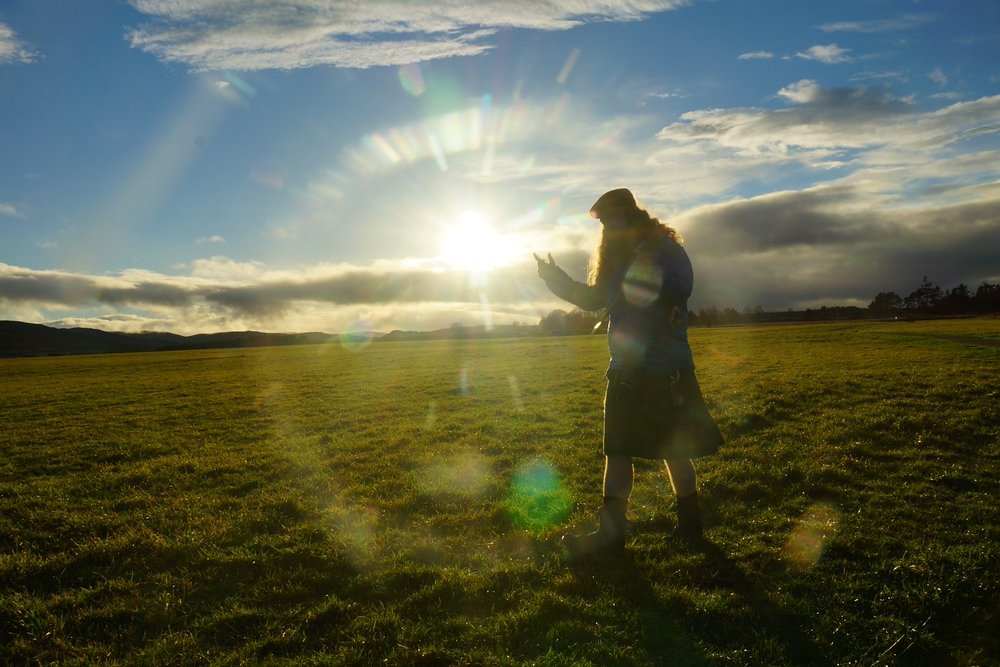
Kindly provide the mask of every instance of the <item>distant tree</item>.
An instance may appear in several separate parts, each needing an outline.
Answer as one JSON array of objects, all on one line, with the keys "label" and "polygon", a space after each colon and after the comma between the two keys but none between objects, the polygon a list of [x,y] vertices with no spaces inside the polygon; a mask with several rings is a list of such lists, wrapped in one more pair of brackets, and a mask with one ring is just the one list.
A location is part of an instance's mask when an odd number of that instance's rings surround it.
[{"label": "distant tree", "polygon": [[872,301],[868,306],[869,309],[878,313],[887,315],[894,313],[902,308],[903,302],[902,298],[894,292],[880,292]]},{"label": "distant tree", "polygon": [[717,307],[713,305],[708,308],[699,310],[697,318],[700,323],[706,326],[710,326],[719,324],[719,311]]},{"label": "distant tree", "polygon": [[574,310],[564,316],[564,323],[567,333],[590,333],[601,318],[597,314],[577,309]]},{"label": "distant tree", "polygon": [[990,284],[984,281],[977,289],[974,299],[974,307],[977,312],[1000,312],[1000,284]]},{"label": "distant tree", "polygon": [[920,286],[913,292],[904,299],[904,306],[908,309],[923,312],[931,312],[943,297],[943,293],[940,287],[930,282],[926,276],[924,276]]},{"label": "distant tree", "polygon": [[539,327],[546,333],[550,335],[561,335],[565,333],[565,316],[568,314],[562,310],[556,309],[543,316],[539,322]]},{"label": "distant tree", "polygon": [[972,310],[973,302],[973,297],[968,287],[963,282],[948,292],[937,305],[937,310],[942,313],[952,315],[957,314],[966,313]]}]

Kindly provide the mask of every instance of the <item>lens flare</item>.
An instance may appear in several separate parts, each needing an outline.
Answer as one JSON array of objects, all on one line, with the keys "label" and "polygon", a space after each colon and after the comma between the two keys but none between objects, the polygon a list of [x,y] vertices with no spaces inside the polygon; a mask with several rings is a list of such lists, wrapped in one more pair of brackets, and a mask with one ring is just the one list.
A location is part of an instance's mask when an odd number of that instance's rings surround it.
[{"label": "lens flare", "polygon": [[408,64],[400,67],[398,76],[401,85],[406,92],[416,97],[423,95],[426,89],[421,68],[416,64]]},{"label": "lens flare", "polygon": [[507,503],[508,514],[515,527],[535,531],[544,531],[556,525],[568,516],[572,508],[572,498],[570,493],[565,487],[557,471],[548,463],[540,458],[523,463],[517,470],[513,478]]},{"label": "lens flare", "polygon": [[[550,107],[538,107],[519,102],[502,108],[493,104],[491,96],[487,93],[477,104],[461,109],[432,114],[426,119],[416,123],[384,129],[361,138],[357,144],[344,150],[341,163],[347,170],[363,177],[394,170],[400,166],[433,159],[442,172],[449,169],[448,156],[495,148],[513,142],[522,142],[543,132],[558,130],[563,123],[562,118],[570,107],[571,101],[566,95]],[[415,77],[416,70],[408,70],[404,77],[402,69],[399,74],[405,89],[407,85],[415,86],[412,92],[419,90]],[[484,169],[487,174],[492,170],[491,157],[484,155]]]},{"label": "lens flare", "polygon": [[371,323],[362,320],[350,324],[347,331],[340,334],[340,343],[343,348],[350,351],[356,351],[365,348],[372,342]]},{"label": "lens flare", "polygon": [[512,400],[515,410],[520,411],[524,409],[524,402],[522,398],[517,377],[513,375],[508,375],[508,381],[511,392]]},{"label": "lens flare", "polygon": [[813,505],[805,512],[792,532],[784,548],[784,555],[793,568],[800,570],[809,569],[818,562],[826,545],[835,535],[840,520],[840,512],[832,503],[820,502]]},{"label": "lens flare", "polygon": [[245,95],[249,97],[255,97],[257,93],[257,90],[245,80],[230,72],[225,72],[223,76],[225,81],[236,88]]},{"label": "lens flare", "polygon": [[333,533],[339,542],[343,545],[347,559],[356,567],[360,569],[368,569],[374,564],[375,548],[375,539],[378,520],[377,513],[374,509],[362,507],[346,507],[335,503],[330,509],[332,516],[331,526]]},{"label": "lens flare", "polygon": [[623,285],[623,296],[632,304],[641,307],[648,306],[656,300],[662,285],[662,269],[654,263],[651,257],[639,255],[629,268],[626,274]]},{"label": "lens flare", "polygon": [[424,421],[424,430],[431,430],[436,423],[437,417],[437,402],[433,399],[429,404],[427,412]]},{"label": "lens flare", "polygon": [[485,292],[480,294],[480,300],[483,318],[483,323],[485,331],[493,331],[493,321],[489,301]]},{"label": "lens flare", "polygon": [[645,354],[647,346],[640,337],[634,335],[622,326],[618,325],[611,333],[609,339],[609,345],[613,351],[613,357],[621,360],[626,363],[637,362],[642,360]]},{"label": "lens flare", "polygon": [[449,494],[474,497],[483,495],[490,484],[491,472],[488,461],[480,454],[470,449],[443,458],[420,470],[418,484],[425,493],[434,494]]},{"label": "lens flare", "polygon": [[574,48],[569,55],[562,68],[556,80],[559,85],[564,85],[568,79],[577,61],[582,53],[580,49]]},{"label": "lens flare", "polygon": [[469,365],[466,361],[462,366],[459,377],[459,386],[458,393],[463,396],[467,395],[470,389],[469,380]]}]

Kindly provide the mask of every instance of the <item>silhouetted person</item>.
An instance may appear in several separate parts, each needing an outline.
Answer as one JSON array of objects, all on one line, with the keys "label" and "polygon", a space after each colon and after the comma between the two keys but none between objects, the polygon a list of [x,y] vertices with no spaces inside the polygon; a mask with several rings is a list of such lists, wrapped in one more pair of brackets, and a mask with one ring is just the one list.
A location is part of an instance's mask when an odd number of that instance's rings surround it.
[{"label": "silhouetted person", "polygon": [[607,310],[610,358],[606,396],[603,445],[606,462],[598,531],[585,535],[564,535],[563,542],[573,555],[594,555],[623,550],[625,543],[626,511],[633,484],[633,457],[664,460],[676,498],[678,524],[674,536],[691,541],[701,540],[702,529],[693,458],[715,453],[723,440],[704,403],[694,371],[693,357],[687,339],[688,316],[687,301],[693,288],[693,268],[676,232],[639,207],[630,191],[623,188],[606,192],[592,207],[589,214],[603,223],[601,242],[591,260],[588,284],[575,281],[556,265],[550,253],[546,260],[535,255],[539,275],[554,294],[586,311]]}]

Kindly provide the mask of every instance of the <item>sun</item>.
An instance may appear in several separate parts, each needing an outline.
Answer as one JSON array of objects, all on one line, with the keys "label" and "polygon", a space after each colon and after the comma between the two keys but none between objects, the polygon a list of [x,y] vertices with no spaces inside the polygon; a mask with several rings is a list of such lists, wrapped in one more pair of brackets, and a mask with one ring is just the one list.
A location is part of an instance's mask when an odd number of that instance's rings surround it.
[{"label": "sun", "polygon": [[511,241],[495,229],[480,211],[468,210],[460,215],[453,226],[446,231],[441,240],[442,259],[448,264],[457,268],[470,271],[486,272],[515,261],[517,256],[516,249]]}]

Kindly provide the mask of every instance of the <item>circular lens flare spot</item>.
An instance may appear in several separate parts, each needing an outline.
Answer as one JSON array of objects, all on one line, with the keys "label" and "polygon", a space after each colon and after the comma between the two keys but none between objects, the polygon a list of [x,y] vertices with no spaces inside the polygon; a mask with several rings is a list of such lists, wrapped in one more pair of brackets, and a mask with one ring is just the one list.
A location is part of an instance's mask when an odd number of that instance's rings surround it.
[{"label": "circular lens flare spot", "polygon": [[572,510],[572,498],[555,469],[544,460],[537,459],[523,463],[516,472],[513,478],[507,503],[508,513],[515,527],[538,532],[551,528],[566,518]]},{"label": "circular lens flare spot", "polygon": [[432,464],[419,472],[419,484],[422,490],[429,494],[443,494],[473,497],[484,495],[489,485],[492,474],[487,460],[481,455],[473,451],[464,451]]},{"label": "circular lens flare spot", "polygon": [[347,350],[354,351],[362,349],[368,346],[371,342],[373,337],[371,323],[360,320],[350,324],[347,331],[340,334],[340,343],[343,348]]},{"label": "circular lens flare spot", "polygon": [[631,264],[626,274],[623,285],[623,295],[631,304],[642,307],[650,305],[657,298],[662,285],[662,271],[649,257],[641,255]]},{"label": "circular lens flare spot", "polygon": [[626,364],[631,364],[640,362],[643,358],[646,352],[647,346],[643,341],[642,337],[634,335],[628,327],[623,325],[619,325],[610,332],[609,345],[612,351],[612,358],[619,359]]},{"label": "circular lens flare spot", "polygon": [[794,569],[804,570],[810,568],[816,564],[820,558],[825,547],[836,533],[840,517],[840,512],[833,504],[821,502],[813,505],[805,512],[793,530],[784,548],[784,556]]},{"label": "circular lens flare spot", "polygon": [[421,68],[416,64],[407,64],[400,67],[398,74],[400,83],[404,90],[415,97],[421,96],[426,90]]}]

